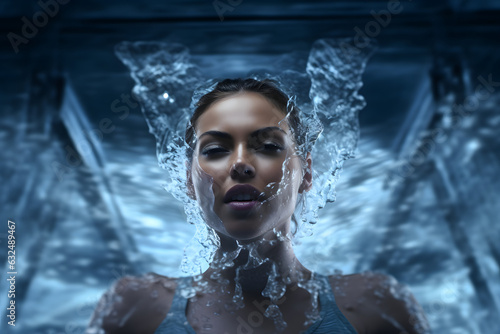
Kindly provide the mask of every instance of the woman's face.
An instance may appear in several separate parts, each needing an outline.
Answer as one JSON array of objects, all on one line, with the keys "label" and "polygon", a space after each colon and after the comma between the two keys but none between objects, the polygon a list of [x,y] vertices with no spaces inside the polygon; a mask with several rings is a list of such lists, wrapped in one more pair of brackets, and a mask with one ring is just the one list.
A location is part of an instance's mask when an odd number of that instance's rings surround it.
[{"label": "woman's face", "polygon": [[281,122],[286,116],[262,95],[250,92],[236,94],[218,101],[208,108],[198,119],[195,125],[197,139],[190,176],[195,196],[203,211],[207,223],[219,233],[240,240],[247,240],[259,237],[275,228],[286,232],[295,208],[298,192],[303,180],[300,156],[296,156],[293,138],[286,121]]}]

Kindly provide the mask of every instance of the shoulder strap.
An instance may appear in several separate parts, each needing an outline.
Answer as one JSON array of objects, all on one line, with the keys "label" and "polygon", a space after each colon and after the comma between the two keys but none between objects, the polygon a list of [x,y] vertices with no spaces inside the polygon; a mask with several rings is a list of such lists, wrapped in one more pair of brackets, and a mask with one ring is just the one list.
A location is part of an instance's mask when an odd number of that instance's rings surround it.
[{"label": "shoulder strap", "polygon": [[334,316],[337,320],[332,323],[339,323],[343,326],[345,330],[349,331],[345,333],[357,333],[353,326],[349,323],[347,319],[340,310],[335,300],[335,297],[329,281],[328,276],[323,275],[315,273],[316,279],[321,282],[322,287],[319,293],[321,309],[321,314],[326,317],[330,316]]},{"label": "shoulder strap", "polygon": [[187,287],[188,289],[192,284],[192,277],[181,277],[177,279],[177,284],[175,292],[170,309],[166,316],[155,332],[155,334],[163,334],[172,333],[172,328],[177,328],[179,329],[187,326],[187,319],[185,313],[188,299],[185,295]]},{"label": "shoulder strap", "polygon": [[186,289],[188,289],[192,282],[192,277],[180,277],[177,281],[176,289],[169,312],[170,313],[174,313],[178,316],[179,315],[185,315],[185,311],[187,304],[188,298],[185,297]]}]

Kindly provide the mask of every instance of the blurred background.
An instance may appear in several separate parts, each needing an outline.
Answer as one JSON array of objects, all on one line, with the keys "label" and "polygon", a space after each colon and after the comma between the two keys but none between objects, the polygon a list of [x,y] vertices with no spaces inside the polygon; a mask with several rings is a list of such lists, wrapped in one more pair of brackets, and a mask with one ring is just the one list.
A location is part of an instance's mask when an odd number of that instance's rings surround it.
[{"label": "blurred background", "polygon": [[[426,312],[434,333],[467,334],[500,333],[500,227],[499,223],[500,205],[500,112],[500,2],[491,0],[403,1],[272,1],[252,0],[189,1],[3,0],[0,5],[0,67],[1,206],[0,237],[1,288],[0,299],[0,333],[82,333],[100,296],[119,277],[151,271],[177,277],[184,247],[194,235],[194,227],[186,223],[182,206],[161,188],[166,176],[156,163],[154,137],[150,135],[139,107],[131,95],[133,83],[128,71],[114,54],[114,46],[123,40],[179,42],[190,48],[193,60],[210,77],[239,77],[254,69],[272,68],[276,62],[290,61],[290,66],[305,66],[312,43],[319,38],[350,38],[346,53],[363,49],[367,36],[378,40],[378,49],[368,62],[361,91],[368,104],[360,114],[361,135],[357,157],[347,162],[337,189],[337,201],[324,209],[311,237],[298,240],[297,254],[305,266],[328,275],[337,270],[348,273],[372,270],[390,274],[409,287]],[[7,324],[9,263],[7,257],[9,219],[15,222],[16,272],[15,279],[16,327]]]}]

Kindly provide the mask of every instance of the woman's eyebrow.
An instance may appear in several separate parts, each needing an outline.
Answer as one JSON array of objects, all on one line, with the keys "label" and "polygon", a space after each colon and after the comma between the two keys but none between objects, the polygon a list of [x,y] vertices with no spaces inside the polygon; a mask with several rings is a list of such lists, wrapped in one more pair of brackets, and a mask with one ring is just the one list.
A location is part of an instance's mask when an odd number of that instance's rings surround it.
[{"label": "woman's eyebrow", "polygon": [[[232,137],[229,133],[220,131],[212,130],[205,132],[199,136],[198,140],[199,140],[203,137],[209,135],[215,137],[217,137],[223,139],[232,139]],[[283,134],[288,134],[282,128],[274,126],[270,126],[253,131],[250,135],[251,137],[255,137],[261,135],[259,134],[275,131],[279,131],[285,133]]]},{"label": "woman's eyebrow", "polygon": [[284,133],[286,135],[287,133],[282,128],[274,126],[270,126],[272,127],[267,127],[259,129],[251,133],[250,136],[254,137],[259,135],[263,133],[276,131],[280,131]]},{"label": "woman's eyebrow", "polygon": [[207,135],[224,139],[231,139],[232,137],[231,135],[225,132],[224,132],[212,130],[210,131],[205,132],[199,136],[198,140]]}]

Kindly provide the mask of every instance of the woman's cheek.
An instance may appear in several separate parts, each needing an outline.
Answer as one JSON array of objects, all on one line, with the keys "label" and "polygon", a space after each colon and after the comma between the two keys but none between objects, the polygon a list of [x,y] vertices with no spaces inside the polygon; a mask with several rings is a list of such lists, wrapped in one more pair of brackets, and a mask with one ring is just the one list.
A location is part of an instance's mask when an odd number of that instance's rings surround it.
[{"label": "woman's cheek", "polygon": [[297,166],[297,162],[295,158],[290,158],[285,161],[284,175],[282,177],[279,190],[283,192],[282,197],[285,202],[291,204],[295,202],[296,198],[302,178],[300,166]]},{"label": "woman's cheek", "polygon": [[[213,177],[198,165],[193,165],[192,172],[193,184],[195,189],[196,195],[199,200],[202,200],[200,204],[208,202],[206,200],[213,196],[212,188],[214,181]],[[209,201],[213,203],[213,200]]]},{"label": "woman's cheek", "polygon": [[282,178],[282,162],[271,161],[266,163],[265,163],[261,169],[265,176],[268,184],[271,183],[280,183]]},{"label": "woman's cheek", "polygon": [[213,176],[209,167],[197,158],[193,160],[193,164],[191,172],[196,195],[199,204],[202,208],[205,213],[208,210],[213,211],[213,206],[215,199],[214,192],[214,188],[216,185],[216,181]]},{"label": "woman's cheek", "polygon": [[193,182],[198,203],[202,211],[206,223],[217,231],[225,233],[225,228],[220,218],[215,211],[215,206],[216,194],[220,191],[220,187],[216,179],[212,174],[210,169],[204,169],[199,165],[192,169],[193,178]]},{"label": "woman's cheek", "polygon": [[225,181],[228,176],[227,168],[226,164],[219,162],[212,162],[210,163],[205,163],[202,168],[205,174],[209,175],[211,179],[212,185],[212,190],[215,197],[220,196],[220,192],[221,188]]}]

